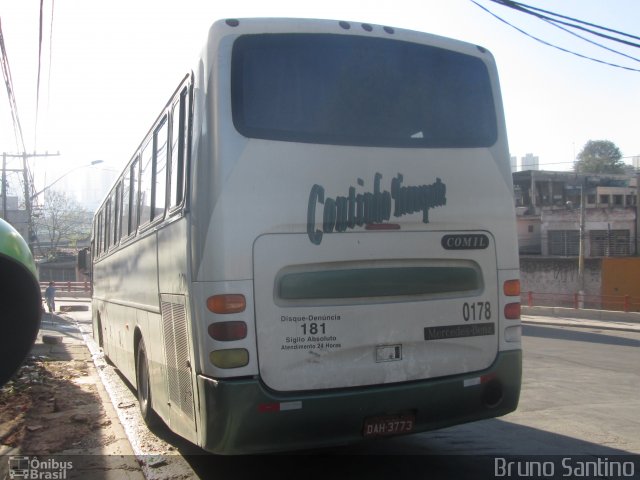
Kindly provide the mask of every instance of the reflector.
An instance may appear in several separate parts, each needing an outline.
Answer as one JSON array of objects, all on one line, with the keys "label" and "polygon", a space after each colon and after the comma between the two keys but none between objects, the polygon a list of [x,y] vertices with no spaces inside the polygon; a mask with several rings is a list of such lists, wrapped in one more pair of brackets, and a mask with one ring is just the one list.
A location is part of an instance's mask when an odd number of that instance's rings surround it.
[{"label": "reflector", "polygon": [[247,324],[243,321],[228,321],[226,322],[219,322],[208,325],[208,333],[213,339],[221,341],[231,341],[244,339],[247,334]]},{"label": "reflector", "polygon": [[506,305],[505,304],[504,313],[506,318],[508,319],[517,320],[515,319],[520,319],[521,309],[521,305],[518,301],[518,303],[510,303]]},{"label": "reflector", "polygon": [[245,366],[249,363],[249,352],[245,349],[240,348],[238,349],[229,349],[212,351],[209,356],[210,358],[210,362],[217,367],[226,369],[237,368]]}]

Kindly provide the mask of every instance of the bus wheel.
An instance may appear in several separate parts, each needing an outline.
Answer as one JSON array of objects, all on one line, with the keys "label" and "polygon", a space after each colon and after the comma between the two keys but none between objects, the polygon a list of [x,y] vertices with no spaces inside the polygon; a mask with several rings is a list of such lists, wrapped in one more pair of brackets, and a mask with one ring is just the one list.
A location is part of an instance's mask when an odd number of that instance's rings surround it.
[{"label": "bus wheel", "polygon": [[147,426],[151,427],[155,426],[159,423],[159,419],[152,407],[152,402],[150,384],[148,364],[144,342],[140,338],[137,351],[136,373],[137,385],[137,395],[141,414]]}]

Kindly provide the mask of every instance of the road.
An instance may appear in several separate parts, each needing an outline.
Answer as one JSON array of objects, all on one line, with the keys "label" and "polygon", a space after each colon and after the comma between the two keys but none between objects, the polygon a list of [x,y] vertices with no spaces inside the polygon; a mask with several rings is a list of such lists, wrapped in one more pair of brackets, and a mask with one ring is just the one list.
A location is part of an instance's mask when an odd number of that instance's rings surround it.
[{"label": "road", "polygon": [[[424,471],[424,478],[485,478],[495,476],[496,458],[535,458],[528,455],[558,455],[555,473],[560,479],[565,472],[560,463],[563,457],[571,458],[566,468],[579,468],[581,459],[614,461],[620,455],[640,454],[640,332],[582,328],[532,323],[525,318],[523,326],[523,386],[518,410],[507,416],[432,432],[338,448],[300,452],[296,454],[254,457],[250,460],[208,455],[194,446],[161,429],[153,434],[140,422],[134,395],[112,368],[101,368],[106,386],[114,401],[135,450],[143,455],[164,455],[165,465],[160,469],[147,471],[148,476],[160,478],[183,477],[208,478],[217,471],[216,479],[258,472],[273,471],[286,477],[303,474],[307,477],[334,475],[340,478],[407,478]],[[90,320],[78,313],[77,319],[82,330],[89,334]],[[640,464],[635,456],[635,474],[640,476]],[[539,322],[546,322],[544,317],[534,317]],[[136,408],[127,408],[133,402]]]}]

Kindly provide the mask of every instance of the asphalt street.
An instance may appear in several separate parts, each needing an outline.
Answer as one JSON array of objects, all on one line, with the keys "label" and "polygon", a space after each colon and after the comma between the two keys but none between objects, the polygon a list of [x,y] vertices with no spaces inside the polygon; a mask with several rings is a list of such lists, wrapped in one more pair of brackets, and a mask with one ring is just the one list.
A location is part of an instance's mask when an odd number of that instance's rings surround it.
[{"label": "asphalt street", "polygon": [[[150,433],[140,418],[133,390],[111,366],[106,365],[91,337],[90,315],[85,312],[70,312],[92,352],[103,382],[136,455],[143,460],[143,470],[147,478],[211,478],[212,472],[218,472],[217,478],[243,477],[267,471],[277,471],[286,477],[304,472],[306,477],[326,476],[334,468],[336,477],[409,478],[421,471],[428,472],[428,478],[472,478],[495,477],[496,458],[634,458],[636,462],[640,451],[640,409],[638,355],[640,344],[640,323],[618,318],[610,321],[523,315],[523,384],[519,408],[515,413],[503,417],[421,434],[336,448],[301,452],[293,454],[242,458],[209,455],[162,428]],[[324,469],[313,466],[325,465]]]}]

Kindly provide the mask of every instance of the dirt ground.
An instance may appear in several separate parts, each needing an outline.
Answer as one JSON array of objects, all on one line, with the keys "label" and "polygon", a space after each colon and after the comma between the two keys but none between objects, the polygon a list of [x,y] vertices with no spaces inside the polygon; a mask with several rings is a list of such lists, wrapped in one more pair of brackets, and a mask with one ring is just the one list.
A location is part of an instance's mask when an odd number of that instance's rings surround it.
[{"label": "dirt ground", "polygon": [[101,431],[111,423],[105,414],[95,381],[89,373],[88,360],[59,360],[41,356],[33,356],[28,358],[12,379],[0,389],[0,445],[18,448],[23,455],[35,454],[42,455],[58,453],[87,453],[104,445],[110,441]]}]

